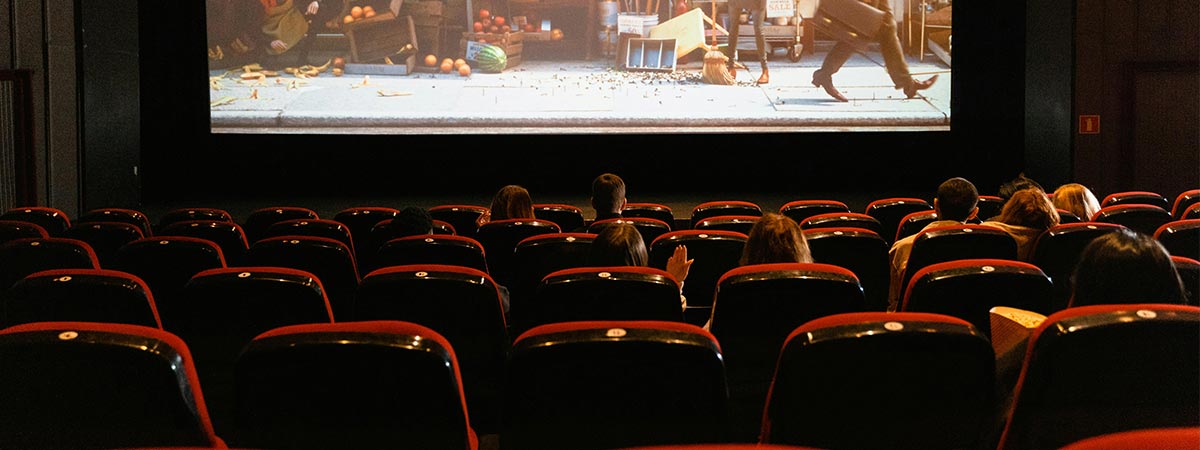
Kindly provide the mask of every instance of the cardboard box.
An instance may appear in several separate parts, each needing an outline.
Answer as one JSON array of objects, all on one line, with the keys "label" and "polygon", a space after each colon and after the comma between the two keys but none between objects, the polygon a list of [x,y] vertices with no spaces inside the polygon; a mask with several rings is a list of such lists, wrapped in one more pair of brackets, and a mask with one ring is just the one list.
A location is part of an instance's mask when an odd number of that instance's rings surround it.
[{"label": "cardboard box", "polygon": [[[372,74],[405,75],[411,73],[416,64],[416,56],[422,48],[418,44],[413,23],[410,16],[397,17],[388,12],[368,19],[364,19],[347,25],[346,33],[351,45],[351,56],[344,71],[349,74]],[[396,55],[410,43],[415,50],[402,57]],[[385,64],[385,58],[391,59],[393,64]]]}]

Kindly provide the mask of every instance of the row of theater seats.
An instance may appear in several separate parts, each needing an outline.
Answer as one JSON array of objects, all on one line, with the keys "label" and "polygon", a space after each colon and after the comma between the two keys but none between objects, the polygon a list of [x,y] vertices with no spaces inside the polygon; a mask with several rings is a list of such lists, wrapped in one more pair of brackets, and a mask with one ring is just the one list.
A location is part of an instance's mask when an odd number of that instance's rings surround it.
[{"label": "row of theater seats", "polygon": [[[1136,430],[1146,437],[1124,436],[1124,448],[1193,448],[1200,424],[1200,308],[1180,305],[1132,304],[1070,308],[1050,316],[1030,333],[1015,388],[998,384],[996,352],[986,336],[968,322],[945,315],[922,313],[846,313],[814,319],[792,330],[780,348],[761,411],[762,424],[752,441],[786,448],[927,449],[1084,449],[1110,434]],[[365,321],[284,326],[256,335],[238,355],[231,374],[228,411],[215,406],[197,349],[174,334],[152,327],[88,322],[40,322],[0,329],[0,442],[7,448],[370,448],[477,449],[479,438],[458,348],[436,330],[406,321]],[[698,326],[660,321],[590,321],[544,325],[526,332],[513,343],[505,368],[498,449],[734,448],[730,425],[736,388],[728,383],[724,343]],[[1152,447],[1158,428],[1183,432],[1193,447]]]}]

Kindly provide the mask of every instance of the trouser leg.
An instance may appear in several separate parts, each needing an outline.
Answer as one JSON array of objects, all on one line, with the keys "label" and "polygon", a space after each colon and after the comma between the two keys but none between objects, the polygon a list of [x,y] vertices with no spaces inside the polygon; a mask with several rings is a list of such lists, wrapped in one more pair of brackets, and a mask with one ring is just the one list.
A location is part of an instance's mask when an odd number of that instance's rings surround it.
[{"label": "trouser leg", "polygon": [[821,68],[817,70],[817,75],[822,76],[831,76],[838,71],[853,54],[854,50],[853,46],[847,43],[839,41],[835,45],[823,60]]},{"label": "trouser leg", "polygon": [[740,22],[738,16],[741,12],[737,11],[729,11],[730,21],[728,32],[729,33],[726,53],[729,58],[729,64],[732,66],[737,59],[737,47]]},{"label": "trouser leg", "polygon": [[761,10],[750,11],[752,19],[754,22],[756,48],[758,51],[760,61],[765,68],[768,57],[763,33],[763,29],[765,18],[765,11]]}]

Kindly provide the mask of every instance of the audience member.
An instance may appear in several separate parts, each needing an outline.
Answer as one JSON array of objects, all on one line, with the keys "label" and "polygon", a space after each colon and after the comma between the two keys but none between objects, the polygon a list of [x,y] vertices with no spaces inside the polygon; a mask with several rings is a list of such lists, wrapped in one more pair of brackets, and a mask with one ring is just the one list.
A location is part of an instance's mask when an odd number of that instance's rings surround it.
[{"label": "audience member", "polygon": [[591,205],[596,213],[595,221],[622,217],[622,211],[626,203],[626,187],[624,181],[617,175],[610,173],[604,173],[595,178],[592,183]]},{"label": "audience member", "polygon": [[1183,283],[1167,250],[1151,236],[1126,229],[1122,229],[1097,237],[1085,247],[1076,266],[1072,279],[1072,294],[1069,307],[1103,304],[1156,303],[1185,304]]},{"label": "audience member", "polygon": [[[945,181],[938,186],[933,205],[938,219],[923,227],[921,231],[940,227],[962,225],[977,214],[979,195],[975,185],[965,178],[955,177]],[[888,312],[898,311],[901,296],[904,291],[903,280],[914,241],[919,232],[896,241],[889,250],[890,268],[890,277],[888,303]]]},{"label": "audience member", "polygon": [[1029,187],[1015,192],[1003,207],[999,216],[981,224],[1002,229],[1012,236],[1016,240],[1018,248],[1018,260],[1027,262],[1031,259],[1033,248],[1038,238],[1043,232],[1059,223],[1059,216],[1056,209],[1044,192],[1038,187]]},{"label": "audience member", "polygon": [[[625,223],[618,223],[606,227],[599,233],[593,241],[589,256],[589,264],[596,267],[613,266],[634,266],[649,267],[648,250],[640,233],[635,226]],[[679,282],[681,305],[686,310],[686,299],[682,294],[683,284],[694,261],[687,258],[687,250],[685,245],[678,245],[667,262],[666,271]]]},{"label": "audience member", "polygon": [[795,220],[778,213],[766,213],[751,227],[740,261],[740,265],[773,263],[814,262],[810,250],[801,228]]},{"label": "audience member", "polygon": [[1061,186],[1053,192],[1053,204],[1056,208],[1070,212],[1084,221],[1089,221],[1092,217],[1100,208],[1099,201],[1092,191],[1082,184],[1076,183],[1069,183]]},{"label": "audience member", "polygon": [[503,187],[495,194],[488,210],[483,213],[477,220],[476,225],[481,226],[486,223],[495,220],[518,219],[531,219],[535,218],[532,199],[527,189],[518,185],[508,185]]},{"label": "audience member", "polygon": [[1016,192],[1027,188],[1034,187],[1040,190],[1044,190],[1042,186],[1031,178],[1026,177],[1024,173],[1020,173],[1016,178],[1005,183],[1000,186],[997,195],[1007,202],[1012,196]]}]

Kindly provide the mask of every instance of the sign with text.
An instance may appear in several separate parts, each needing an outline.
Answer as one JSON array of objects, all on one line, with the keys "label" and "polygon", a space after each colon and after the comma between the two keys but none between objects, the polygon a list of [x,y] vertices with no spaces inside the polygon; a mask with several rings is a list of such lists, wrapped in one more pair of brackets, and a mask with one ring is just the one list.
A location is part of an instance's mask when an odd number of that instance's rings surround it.
[{"label": "sign with text", "polygon": [[483,43],[474,41],[467,41],[466,43],[467,45],[465,53],[464,59],[474,61],[478,52],[490,44]]},{"label": "sign with text", "polygon": [[767,18],[790,17],[795,16],[795,0],[767,0],[766,4],[767,8],[765,14]]}]

